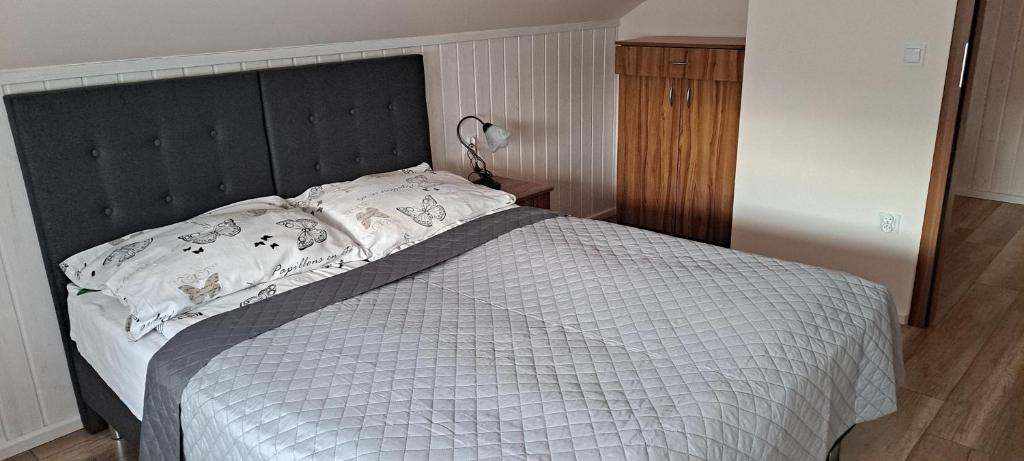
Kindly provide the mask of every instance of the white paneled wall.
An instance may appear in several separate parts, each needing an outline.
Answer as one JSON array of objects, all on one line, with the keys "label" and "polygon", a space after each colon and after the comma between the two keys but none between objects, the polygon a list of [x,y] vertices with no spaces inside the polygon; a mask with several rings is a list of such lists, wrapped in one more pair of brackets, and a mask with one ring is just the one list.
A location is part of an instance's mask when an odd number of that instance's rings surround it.
[{"label": "white paneled wall", "polygon": [[445,44],[423,48],[429,68],[437,61],[441,83],[438,93],[441,111],[431,117],[434,158],[438,168],[466,173],[469,166],[454,130],[460,116],[474,114],[509,128],[514,136],[509,148],[487,158],[496,174],[534,180],[555,186],[551,205],[556,209],[584,217],[610,213],[614,205],[614,148],[613,139],[615,116],[613,60],[614,28],[599,28]]},{"label": "white paneled wall", "polygon": [[[602,216],[614,213],[616,89],[613,52],[617,21],[549,26],[435,36],[120,61],[0,71],[0,88],[4,94],[341,61],[403,54],[424,54],[433,157],[436,168],[468,174],[468,163],[455,133],[456,122],[464,115],[476,115],[509,128],[514,138],[507,149],[487,158],[494,173],[553,185],[552,208],[578,216]],[[6,115],[0,112],[0,459],[78,427],[77,416],[31,216]]]},{"label": "white paneled wall", "polygon": [[974,44],[973,68],[957,148],[954,173],[954,188],[957,194],[1024,204],[1024,79],[1021,75],[1024,70],[1024,23],[1020,20],[1024,12],[1024,0],[991,0],[985,4],[979,26],[980,34]]}]

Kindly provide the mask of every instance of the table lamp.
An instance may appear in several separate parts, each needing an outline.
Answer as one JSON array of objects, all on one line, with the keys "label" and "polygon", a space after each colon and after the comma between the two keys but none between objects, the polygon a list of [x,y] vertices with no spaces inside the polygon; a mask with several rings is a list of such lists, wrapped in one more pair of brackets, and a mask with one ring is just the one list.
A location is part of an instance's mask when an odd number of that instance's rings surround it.
[{"label": "table lamp", "polygon": [[475,116],[466,116],[459,121],[456,129],[458,138],[465,147],[473,166],[473,173],[477,178],[474,183],[501,191],[501,184],[495,180],[492,173],[488,170],[486,162],[479,154],[475,139],[468,143],[461,134],[461,126],[468,120],[474,120],[482,125],[485,139],[487,145],[493,153],[507,146],[510,140],[510,133],[503,127],[482,120]]}]

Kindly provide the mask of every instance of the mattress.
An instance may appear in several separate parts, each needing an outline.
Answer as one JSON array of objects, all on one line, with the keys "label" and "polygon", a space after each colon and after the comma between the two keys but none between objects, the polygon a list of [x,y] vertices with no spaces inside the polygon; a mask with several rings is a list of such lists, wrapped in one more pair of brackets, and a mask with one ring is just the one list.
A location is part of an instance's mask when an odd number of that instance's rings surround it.
[{"label": "mattress", "polygon": [[[168,340],[188,327],[205,319],[238,308],[243,301],[257,296],[268,286],[259,286],[231,294],[199,306],[191,311],[165,323],[157,330],[149,333],[137,341],[130,341],[124,330],[125,320],[130,311],[118,298],[102,292],[92,292],[80,294],[77,286],[68,284],[68,308],[71,338],[75,342],[80,353],[136,417],[141,420],[143,415],[147,367],[151,358]],[[283,278],[273,283],[275,293],[279,294],[347,271],[360,266],[363,262],[355,262],[343,267],[323,268]]]},{"label": "mattress", "polygon": [[[895,387],[903,372],[894,306],[884,287],[851,275],[710,246],[607,223],[558,217],[494,233],[484,244],[461,243],[484,232],[489,223],[529,211],[515,210],[461,227],[361,269],[204,321],[174,337],[154,358],[147,390],[142,452],[149,459],[175,459],[180,445],[190,460],[273,459],[407,459],[464,458],[820,460],[849,426],[891,413],[896,408]],[[263,331],[244,339],[241,333],[260,323]],[[447,252],[453,255],[423,265],[420,261]],[[362,281],[379,279],[381,284],[354,290]],[[224,345],[226,337],[242,339]]]},{"label": "mattress", "polygon": [[124,323],[129,309],[115,297],[99,292],[77,295],[78,287],[69,284],[68,309],[71,338],[76,344],[80,354],[93,368],[137,418],[142,419],[147,365],[151,358],[168,340],[154,331],[135,342],[130,342],[124,330]]}]

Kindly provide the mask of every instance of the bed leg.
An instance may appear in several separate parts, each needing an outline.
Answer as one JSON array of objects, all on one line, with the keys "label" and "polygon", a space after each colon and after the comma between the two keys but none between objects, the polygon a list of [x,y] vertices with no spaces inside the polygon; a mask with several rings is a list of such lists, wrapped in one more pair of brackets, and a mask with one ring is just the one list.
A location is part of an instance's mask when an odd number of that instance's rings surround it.
[{"label": "bed leg", "polygon": [[99,414],[83,403],[82,402],[79,406],[83,426],[89,434],[96,434],[108,428],[108,424],[106,422]]},{"label": "bed leg", "polygon": [[826,461],[840,461],[840,443],[837,442],[828,453],[827,456]]},{"label": "bed leg", "polygon": [[847,431],[842,434],[829,451],[826,456],[826,461],[840,461],[841,444],[847,435],[852,431],[853,427],[850,427]]},{"label": "bed leg", "polygon": [[112,440],[118,441],[122,439],[122,436],[119,431],[118,431],[112,427],[110,427],[109,431],[109,435]]}]

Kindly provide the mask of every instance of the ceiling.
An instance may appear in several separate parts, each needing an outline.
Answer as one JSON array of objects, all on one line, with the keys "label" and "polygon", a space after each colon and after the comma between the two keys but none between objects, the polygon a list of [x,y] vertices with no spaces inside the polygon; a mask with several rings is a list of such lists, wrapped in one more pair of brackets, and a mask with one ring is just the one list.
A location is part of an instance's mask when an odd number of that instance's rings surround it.
[{"label": "ceiling", "polygon": [[4,0],[0,5],[0,69],[121,59],[403,37],[564,23],[619,19],[642,0],[432,0],[78,0]]}]

